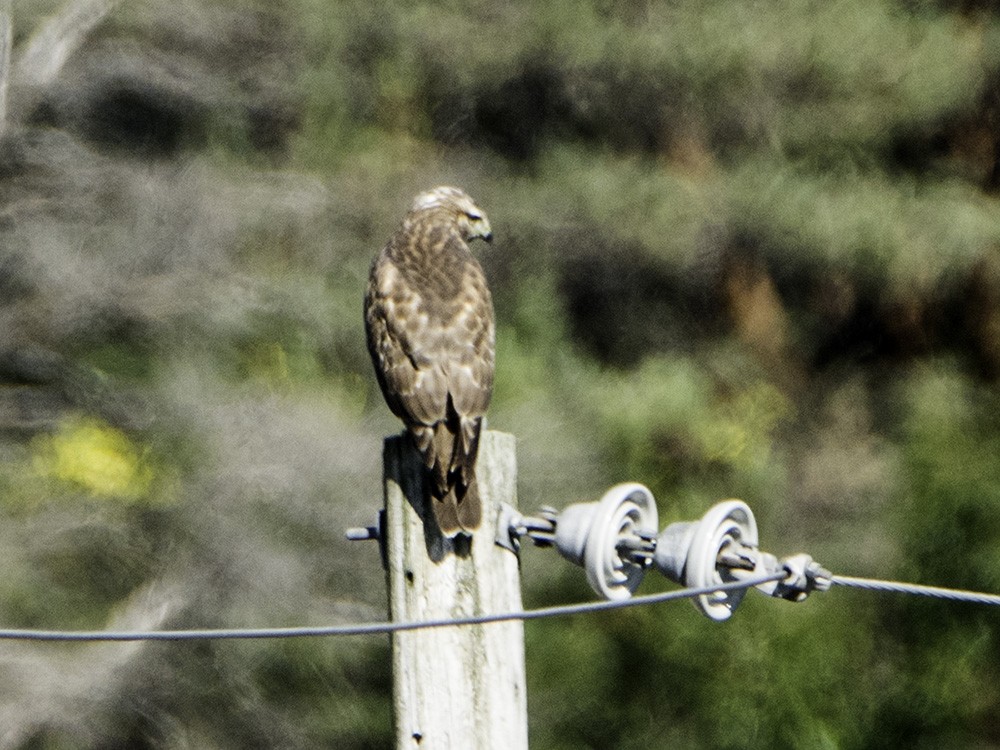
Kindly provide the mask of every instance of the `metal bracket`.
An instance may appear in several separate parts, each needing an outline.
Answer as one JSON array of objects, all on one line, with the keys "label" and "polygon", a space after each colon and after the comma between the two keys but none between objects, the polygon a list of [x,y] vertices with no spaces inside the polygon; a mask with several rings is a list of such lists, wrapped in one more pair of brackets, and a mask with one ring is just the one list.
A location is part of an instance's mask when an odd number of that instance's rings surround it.
[{"label": "metal bracket", "polygon": [[832,574],[816,562],[807,554],[801,553],[780,560],[780,565],[788,574],[787,578],[777,582],[771,595],[791,601],[799,602],[805,600],[812,591],[828,591],[832,584]]},{"label": "metal bracket", "polygon": [[524,533],[523,516],[512,506],[506,503],[501,503],[496,525],[496,532],[495,541],[497,545],[509,550],[515,554],[519,554],[520,548],[520,538]]}]

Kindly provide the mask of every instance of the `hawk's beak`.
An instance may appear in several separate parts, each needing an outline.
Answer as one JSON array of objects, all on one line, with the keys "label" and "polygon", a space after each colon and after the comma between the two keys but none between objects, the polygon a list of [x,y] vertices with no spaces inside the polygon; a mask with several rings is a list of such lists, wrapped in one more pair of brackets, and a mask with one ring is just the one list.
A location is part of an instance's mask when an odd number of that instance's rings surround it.
[{"label": "hawk's beak", "polygon": [[488,243],[492,242],[493,236],[492,229],[488,219],[484,214],[478,214],[474,216],[468,215],[467,235],[469,240],[477,238],[481,238]]},{"label": "hawk's beak", "polygon": [[477,237],[482,239],[488,243],[491,243],[493,239],[493,233],[490,224],[484,217],[478,221],[473,225],[474,233],[471,237]]}]

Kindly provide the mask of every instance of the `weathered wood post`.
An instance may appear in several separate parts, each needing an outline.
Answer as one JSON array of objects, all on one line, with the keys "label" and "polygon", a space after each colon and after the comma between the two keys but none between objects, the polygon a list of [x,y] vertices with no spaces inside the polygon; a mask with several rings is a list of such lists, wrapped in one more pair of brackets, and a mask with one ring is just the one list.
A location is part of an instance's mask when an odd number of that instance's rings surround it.
[{"label": "weathered wood post", "polygon": [[[393,621],[432,620],[521,610],[518,558],[495,543],[496,525],[501,502],[516,506],[516,464],[513,435],[483,431],[476,474],[483,506],[483,524],[469,543],[442,537],[423,499],[423,464],[406,435],[387,438],[384,447],[384,481],[386,510],[384,527],[390,614]],[[481,625],[424,629],[397,633],[392,640],[396,750],[527,750],[527,722],[523,622],[512,621]]]}]

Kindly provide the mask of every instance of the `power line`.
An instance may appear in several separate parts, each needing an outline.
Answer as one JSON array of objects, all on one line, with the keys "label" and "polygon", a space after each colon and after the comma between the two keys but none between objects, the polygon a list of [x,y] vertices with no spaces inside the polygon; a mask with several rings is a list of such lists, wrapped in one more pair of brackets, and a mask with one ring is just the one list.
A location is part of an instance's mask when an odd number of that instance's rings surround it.
[{"label": "power line", "polygon": [[338,626],[316,626],[269,628],[206,629],[150,631],[67,631],[12,629],[0,630],[0,640],[83,642],[112,641],[167,641],[286,638],[303,637],[374,635],[440,627],[477,625],[516,620],[531,620],[560,616],[565,616],[673,601],[721,592],[750,588],[786,577],[786,573],[783,571],[701,588],[689,588],[619,600],[601,601],[547,607],[538,609],[478,615],[461,618],[403,622],[378,622]]},{"label": "power line", "polygon": [[[779,571],[702,588],[689,588],[617,600],[560,605],[512,612],[487,614],[451,619],[399,622],[378,622],[344,625],[264,628],[194,629],[151,631],[73,631],[14,629],[0,629],[0,640],[67,642],[187,641],[194,640],[271,639],[309,637],[380,635],[431,628],[470,626],[519,620],[523,621],[574,615],[662,603],[754,587],[783,579],[788,575],[785,571]],[[1000,595],[893,581],[834,575],[832,584],[866,590],[923,596],[986,605],[1000,605]]]}]

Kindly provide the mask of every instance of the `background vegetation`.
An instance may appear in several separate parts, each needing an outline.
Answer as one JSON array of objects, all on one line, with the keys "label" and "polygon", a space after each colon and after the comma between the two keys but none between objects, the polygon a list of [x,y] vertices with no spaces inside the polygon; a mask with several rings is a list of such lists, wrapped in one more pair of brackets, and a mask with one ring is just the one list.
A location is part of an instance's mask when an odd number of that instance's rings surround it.
[{"label": "background vegetation", "polygon": [[[463,185],[489,213],[499,240],[483,254],[498,312],[498,374],[490,425],[518,436],[522,508],[597,498],[613,481],[640,480],[655,491],[663,522],[696,517],[721,497],[742,496],[757,513],[764,547],[777,554],[808,551],[833,571],[1000,592],[1000,16],[987,0],[713,0],[592,0],[369,3],[365,0],[146,0],[113,7],[53,74],[41,77],[28,54],[60,1],[13,0],[14,64],[0,161],[0,624],[52,628],[239,626],[350,622],[385,617],[384,582],[374,546],[345,542],[344,528],[370,522],[380,501],[380,439],[398,428],[379,396],[364,347],[360,306],[368,265],[417,191],[439,183]],[[716,626],[685,605],[527,624],[532,748],[1000,747],[1000,630],[993,612],[965,605],[837,590],[795,606],[750,595],[730,622]],[[389,644],[375,638],[279,642],[0,646],[0,749],[391,747]],[[583,575],[548,552],[526,550],[523,563],[527,606],[590,598]]]}]

